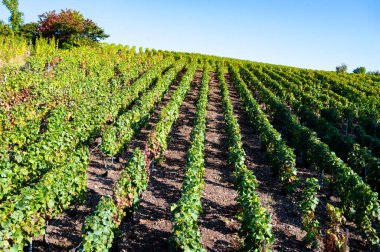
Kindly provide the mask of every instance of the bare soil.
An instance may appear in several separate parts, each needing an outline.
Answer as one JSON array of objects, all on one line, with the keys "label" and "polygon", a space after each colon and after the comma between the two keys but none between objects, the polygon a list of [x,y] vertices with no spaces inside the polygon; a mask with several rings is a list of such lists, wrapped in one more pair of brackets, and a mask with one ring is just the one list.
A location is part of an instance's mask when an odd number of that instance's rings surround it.
[{"label": "bare soil", "polygon": [[301,218],[294,198],[288,197],[283,191],[278,181],[274,176],[271,168],[268,164],[266,155],[259,138],[258,134],[250,124],[248,120],[241,101],[239,100],[239,96],[232,84],[230,77],[227,73],[225,76],[234,110],[235,115],[241,128],[243,147],[246,153],[246,157],[248,168],[252,170],[259,183],[257,191],[260,197],[260,202],[269,212],[271,216],[273,227],[273,232],[276,239],[275,244],[271,247],[275,251],[306,251],[302,243],[303,232],[301,229]]},{"label": "bare soil", "polygon": [[[190,136],[193,126],[202,75],[202,70],[197,70],[189,92],[180,108],[180,116],[173,126],[167,151],[165,153],[163,162],[152,167],[148,189],[142,195],[139,208],[122,221],[119,234],[114,241],[111,251],[168,251],[172,226],[170,206],[180,198],[186,160],[186,154],[190,144]],[[235,200],[237,193],[234,189],[232,171],[227,162],[228,150],[226,144],[225,124],[222,110],[220,88],[215,73],[211,72],[211,77],[207,113],[205,147],[205,186],[202,198],[203,211],[199,221],[203,247],[209,251],[238,251],[242,243],[238,235],[240,225],[236,218],[237,204]],[[184,73],[182,70],[161,102],[156,108],[149,122],[128,146],[125,153],[115,159],[105,158],[96,146],[92,146],[88,176],[88,188],[86,201],[72,206],[61,215],[48,222],[45,236],[33,240],[33,251],[68,251],[80,245],[82,225],[85,217],[91,213],[102,196],[112,194],[112,189],[133,149],[137,147],[144,148],[149,135],[158,121],[160,111],[169,101]],[[258,193],[262,204],[270,213],[276,242],[270,248],[275,251],[312,251],[301,241],[305,234],[301,229],[301,218],[298,203],[302,195],[301,188],[292,195],[286,195],[278,180],[274,176],[257,133],[250,124],[238,95],[231,82],[230,76],[225,74],[235,115],[241,128],[243,147],[246,153],[247,167],[253,171],[259,183]],[[326,228],[326,202],[336,205],[340,202],[336,193],[325,183],[318,194],[320,201],[315,213],[321,224],[321,231],[324,235]],[[352,223],[346,225],[350,232],[349,251],[371,251],[365,244]],[[297,155],[297,167],[299,179],[303,182],[310,177],[315,177],[322,181],[330,176],[323,174],[319,174],[303,164]],[[266,105],[258,99],[261,107],[265,113]],[[324,249],[322,235],[320,241],[320,252]],[[282,125],[273,125],[281,134]],[[273,121],[269,114],[268,119]],[[96,143],[101,143],[99,138]]]},{"label": "bare soil", "polygon": [[88,176],[87,187],[88,188],[85,202],[75,204],[71,206],[59,216],[49,221],[46,229],[46,233],[44,237],[39,237],[33,244],[33,251],[67,251],[76,247],[81,243],[81,230],[85,217],[90,214],[103,195],[111,195],[113,186],[120,174],[124,165],[122,162],[112,161],[112,159],[104,157],[97,147],[92,152],[90,158],[90,162],[87,173]]},{"label": "bare soil", "polygon": [[220,87],[215,73],[211,73],[211,77],[209,91],[209,98],[207,108],[207,114],[205,144],[205,186],[202,199],[203,213],[200,217],[200,230],[202,234],[202,239],[203,247],[209,251],[235,251],[239,249],[241,243],[238,235],[239,223],[236,218],[237,208],[237,204],[235,200],[237,193],[234,188],[232,172],[232,168],[227,165],[227,157],[228,149],[226,145],[227,138],[225,132],[225,124],[221,99]]},{"label": "bare soil", "polygon": [[[98,148],[101,139],[100,138],[95,141],[95,146],[91,149],[90,162],[87,172],[88,179],[87,184],[88,189],[85,202],[80,202],[71,206],[59,216],[48,222],[45,236],[37,238],[33,244],[33,251],[67,251],[78,247],[82,241],[81,234],[81,230],[85,219],[94,209],[103,195],[113,195],[112,189],[122,171],[130,152],[120,155],[115,158],[109,158],[104,156]],[[178,75],[168,91],[163,98],[162,102],[166,102],[177,86],[185,71],[181,71]],[[145,146],[139,140],[147,130],[143,131],[127,148],[131,150],[138,146],[142,148]],[[153,117],[151,121],[155,121]]]},{"label": "bare soil", "polygon": [[[272,248],[275,251],[311,251],[311,249],[306,247],[302,239],[307,233],[301,230],[301,216],[298,205],[301,199],[303,184],[307,178],[316,177],[320,182],[328,180],[331,176],[327,174],[321,174],[304,164],[297,152],[297,170],[301,185],[293,195],[286,196],[276,178],[274,178],[270,168],[267,164],[264,150],[260,151],[261,145],[255,146],[254,142],[260,142],[258,135],[250,125],[242,108],[242,104],[236,91],[233,86],[228,74],[225,75],[229,88],[231,99],[234,105],[234,110],[236,114],[241,128],[244,147],[247,154],[247,160],[255,159],[254,172],[260,184],[258,191],[262,203],[269,211],[272,217],[273,229],[276,241]],[[324,242],[327,226],[327,212],[325,207],[327,203],[338,206],[339,198],[334,190],[327,183],[323,183],[318,193],[318,197],[320,201],[315,212],[320,225],[319,251],[324,251]],[[355,227],[353,223],[348,222],[345,228],[349,229],[349,245],[350,251],[376,251],[366,246]],[[281,134],[283,131],[283,125],[274,124],[272,116],[267,114],[268,118],[272,124]],[[254,91],[253,95],[259,103],[262,110],[266,112],[266,105],[258,97],[258,93]],[[255,154],[254,148],[258,154]]]},{"label": "bare soil", "polygon": [[[164,160],[161,164],[157,165],[151,170],[149,186],[146,191],[142,194],[139,208],[133,214],[132,218],[125,220],[121,225],[122,238],[114,245],[114,251],[167,251],[169,248],[169,239],[172,228],[170,205],[178,201],[180,196],[185,164],[186,164],[186,155],[190,142],[190,135],[192,128],[196,109],[195,107],[198,96],[201,79],[201,71],[197,71],[194,79],[191,85],[191,89],[186,96],[184,101],[180,108],[180,115],[177,121],[173,126],[170,136],[171,139],[168,144],[168,148],[164,155]],[[152,125],[148,125],[147,131],[142,131],[147,138],[147,133],[154,129]],[[152,118],[154,122],[158,122],[158,113],[155,113]]]}]

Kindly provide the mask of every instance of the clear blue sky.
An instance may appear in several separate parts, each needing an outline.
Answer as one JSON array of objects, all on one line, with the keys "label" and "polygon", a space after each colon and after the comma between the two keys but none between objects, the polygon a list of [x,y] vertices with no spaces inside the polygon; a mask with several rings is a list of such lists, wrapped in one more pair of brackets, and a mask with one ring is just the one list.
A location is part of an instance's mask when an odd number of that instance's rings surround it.
[{"label": "clear blue sky", "polygon": [[[350,71],[357,66],[364,66],[369,70],[380,70],[380,0],[374,0],[250,0],[163,0],[90,0],[19,0],[25,21],[37,21],[37,15],[49,10],[71,8],[78,10],[104,28],[111,37],[106,41],[151,48],[203,53],[251,60],[263,62],[317,69],[334,70],[336,65],[346,62]],[[0,18],[4,20],[8,17],[8,13],[2,5],[0,11]]]}]

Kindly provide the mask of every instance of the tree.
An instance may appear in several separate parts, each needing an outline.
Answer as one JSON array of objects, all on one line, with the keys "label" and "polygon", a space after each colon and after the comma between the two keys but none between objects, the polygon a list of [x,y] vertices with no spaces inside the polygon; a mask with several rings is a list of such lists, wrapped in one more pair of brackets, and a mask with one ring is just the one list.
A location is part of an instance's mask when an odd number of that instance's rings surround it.
[{"label": "tree", "polygon": [[367,74],[372,75],[380,75],[380,71],[378,70],[374,71],[371,71],[367,72]]},{"label": "tree", "polygon": [[13,32],[11,27],[8,24],[4,23],[1,19],[0,22],[0,35],[3,35],[8,36],[14,34],[14,32]]},{"label": "tree", "polygon": [[19,31],[20,26],[21,26],[23,21],[22,19],[23,13],[18,10],[18,0],[3,0],[2,2],[9,10],[11,14],[10,19],[9,17],[9,22],[11,26],[14,33],[18,33]]},{"label": "tree", "polygon": [[99,40],[107,38],[108,36],[103,29],[96,25],[93,21],[89,19],[85,19],[83,15],[78,11],[77,11],[71,9],[61,10],[60,14],[54,11],[46,12],[39,16],[39,24],[37,30],[43,37],[50,38],[55,38],[58,42],[59,47],[68,48],[68,47],[84,45],[85,44],[90,44],[94,42],[98,42]]},{"label": "tree", "polygon": [[34,43],[39,35],[37,28],[39,24],[36,22],[29,22],[31,23],[27,23],[20,26],[20,33],[21,35]]},{"label": "tree", "polygon": [[342,62],[341,66],[337,66],[336,68],[336,72],[339,73],[343,73],[347,72],[347,65],[343,63]]},{"label": "tree", "polygon": [[366,72],[366,68],[364,67],[358,67],[352,71],[354,72],[352,73],[359,74],[365,74]]}]

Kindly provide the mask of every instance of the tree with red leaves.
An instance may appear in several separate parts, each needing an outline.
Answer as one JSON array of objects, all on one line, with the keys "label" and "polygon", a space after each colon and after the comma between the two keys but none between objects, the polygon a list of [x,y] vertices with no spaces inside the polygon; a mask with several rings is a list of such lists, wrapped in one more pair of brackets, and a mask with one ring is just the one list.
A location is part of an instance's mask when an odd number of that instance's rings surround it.
[{"label": "tree with red leaves", "polygon": [[89,19],[85,19],[83,15],[78,11],[70,9],[62,10],[58,14],[54,11],[46,12],[39,16],[39,23],[37,27],[38,33],[43,37],[54,38],[58,41],[59,47],[66,48],[74,46],[78,46],[86,44],[90,44],[94,42],[97,42],[108,37],[105,33],[103,29],[96,25],[93,21]]}]

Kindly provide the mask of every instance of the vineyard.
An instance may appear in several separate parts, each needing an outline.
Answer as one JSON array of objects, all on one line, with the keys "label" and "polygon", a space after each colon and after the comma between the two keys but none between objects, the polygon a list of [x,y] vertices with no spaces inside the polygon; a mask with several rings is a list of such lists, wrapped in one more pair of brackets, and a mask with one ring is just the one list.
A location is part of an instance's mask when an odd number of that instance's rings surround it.
[{"label": "vineyard", "polygon": [[33,47],[21,38],[0,38],[0,251],[320,251],[379,251],[380,224],[380,78],[374,75],[340,73],[312,70],[197,54],[145,49],[111,44],[58,49],[54,41],[38,39]]}]

